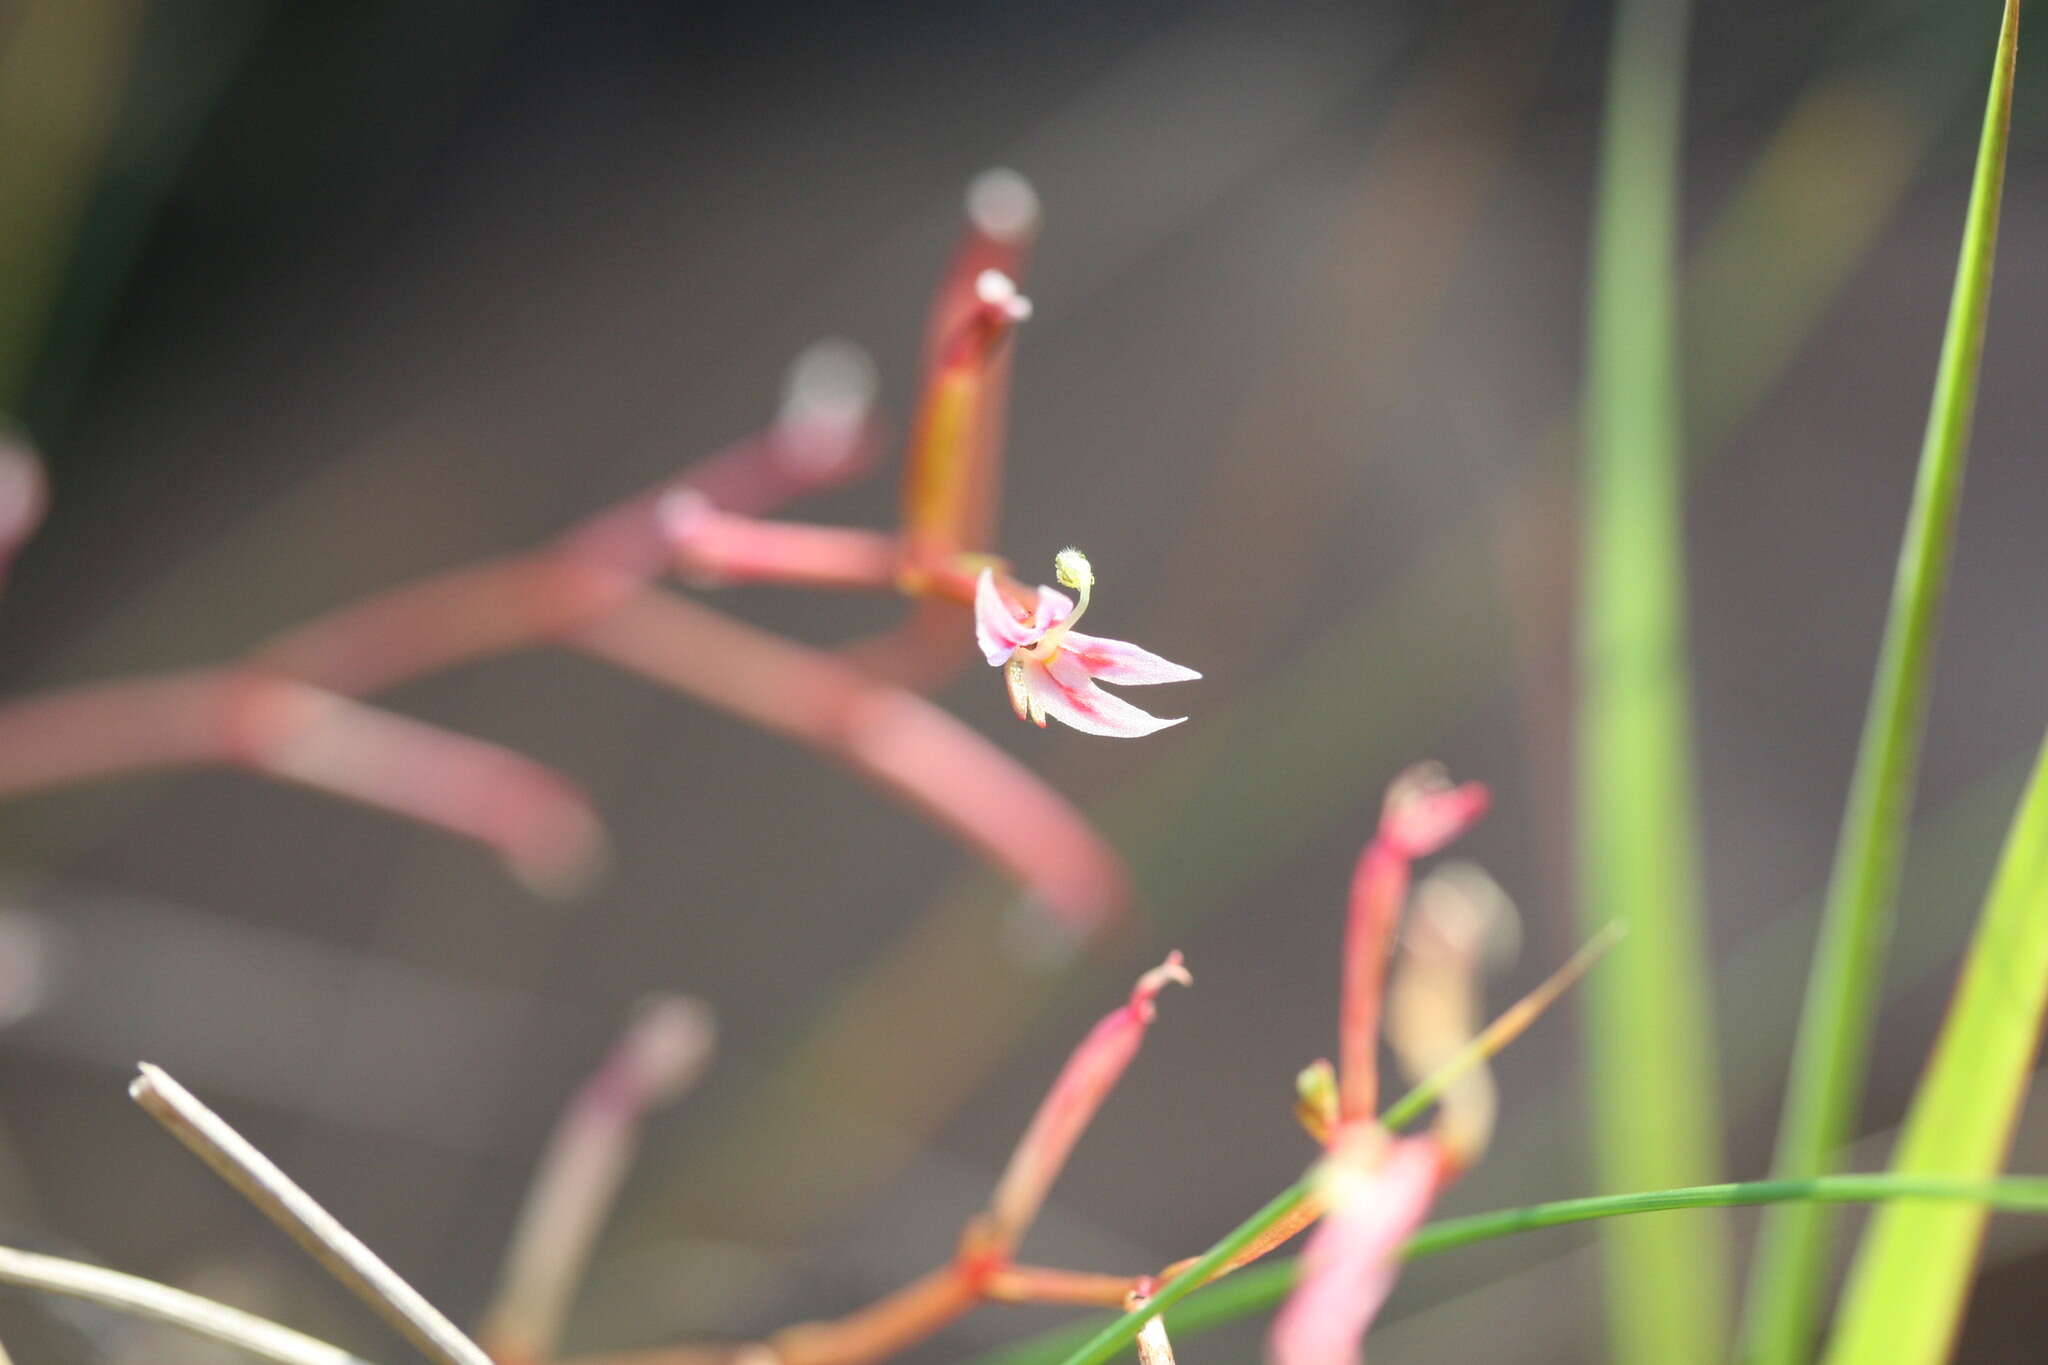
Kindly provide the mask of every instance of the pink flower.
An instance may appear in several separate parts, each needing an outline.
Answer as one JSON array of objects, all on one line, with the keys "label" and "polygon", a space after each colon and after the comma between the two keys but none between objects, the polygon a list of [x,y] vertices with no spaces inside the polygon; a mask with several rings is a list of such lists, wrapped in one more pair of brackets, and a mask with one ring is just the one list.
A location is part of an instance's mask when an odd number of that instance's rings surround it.
[{"label": "pink flower", "polygon": [[1058,590],[1042,586],[1030,616],[1020,615],[1003,597],[990,570],[983,570],[976,585],[975,612],[977,641],[991,666],[1002,668],[1015,714],[1044,727],[1049,716],[1088,734],[1136,738],[1184,721],[1185,717],[1159,718],[1097,687],[1096,680],[1125,685],[1153,684],[1197,679],[1201,674],[1128,643],[1079,633],[1070,629],[1086,610],[1093,584],[1092,568],[1079,550],[1062,551],[1055,561],[1058,580],[1080,593],[1079,605]]},{"label": "pink flower", "polygon": [[1394,1286],[1401,1250],[1428,1212],[1444,1170],[1443,1156],[1432,1138],[1390,1139],[1377,1126],[1355,1125],[1342,1135],[1324,1170],[1324,1188],[1330,1211],[1303,1253],[1298,1286],[1272,1322],[1268,1356],[1271,1365],[1361,1365],[1364,1335]]}]

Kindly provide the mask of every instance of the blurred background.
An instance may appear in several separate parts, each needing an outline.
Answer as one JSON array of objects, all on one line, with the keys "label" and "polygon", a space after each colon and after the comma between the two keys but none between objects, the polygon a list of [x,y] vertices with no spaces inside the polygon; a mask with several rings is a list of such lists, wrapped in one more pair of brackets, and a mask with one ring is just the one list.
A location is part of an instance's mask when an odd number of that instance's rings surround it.
[{"label": "blurred background", "polygon": [[[590,788],[615,843],[603,882],[566,904],[534,898],[475,847],[368,810],[237,773],[180,772],[48,792],[0,805],[0,1241],[77,1255],[215,1294],[386,1359],[403,1349],[126,1100],[133,1061],[158,1061],[208,1098],[454,1317],[475,1317],[549,1124],[646,992],[693,994],[717,1011],[717,1058],[700,1088],[655,1120],[569,1329],[575,1351],[741,1333],[846,1310],[943,1260],[1070,1045],[1169,946],[1185,950],[1198,989],[1166,997],[1146,1052],[1082,1145],[1026,1249],[1032,1261],[1138,1271],[1200,1248],[1296,1175],[1312,1153],[1288,1113],[1294,1071],[1332,1048],[1342,890],[1387,779],[1427,756],[1496,785],[1496,813],[1468,844],[1523,910],[1524,954],[1495,992],[1503,1003],[1568,955],[1572,429],[1606,6],[1574,0],[918,5],[0,0],[0,398],[45,455],[55,502],[0,602],[0,684],[7,693],[224,660],[307,616],[430,571],[523,547],[766,423],[791,355],[831,333],[872,347],[896,433],[914,403],[922,322],[975,171],[1004,164],[1031,177],[1046,209],[1017,357],[1001,550],[1033,577],[1064,543],[1086,547],[1102,580],[1091,626],[1203,669],[1207,680],[1140,700],[1190,722],[1129,743],[1019,726],[979,666],[938,696],[1099,819],[1138,877],[1133,922],[1084,954],[1048,947],[1012,893],[916,816],[804,748],[570,654],[532,650],[403,686],[379,701],[537,756]],[[1685,212],[1692,600],[1705,842],[1733,1176],[1760,1176],[1928,398],[1998,7],[1922,0],[1721,0],[1696,15]],[[2039,352],[2048,305],[2042,82],[2025,61],[1977,440],[1864,1160],[1882,1162],[2044,716]],[[1597,1276],[1586,1236],[1556,1231],[1415,1265],[1374,1337],[1376,1361],[1582,1361],[1598,1353]],[[1562,1009],[1502,1059],[1503,1124],[1489,1163],[1446,1198],[1452,1213],[1585,1191],[1574,1018]],[[7,1292],[0,1335],[23,1361],[201,1361],[220,1355],[175,1333]],[[2035,1335],[2048,1237],[2019,1222],[1996,1224],[1964,1358],[2002,1361]],[[851,639],[899,616],[895,602],[753,589],[717,599],[742,617],[813,643]],[[1054,1309],[977,1314],[913,1358],[951,1360],[1063,1319]],[[880,473],[800,515],[879,528],[894,518],[895,448]],[[2024,1121],[2014,1167],[2048,1169],[2048,1111]],[[1183,1348],[1195,1360],[1258,1349],[1249,1326]]]}]

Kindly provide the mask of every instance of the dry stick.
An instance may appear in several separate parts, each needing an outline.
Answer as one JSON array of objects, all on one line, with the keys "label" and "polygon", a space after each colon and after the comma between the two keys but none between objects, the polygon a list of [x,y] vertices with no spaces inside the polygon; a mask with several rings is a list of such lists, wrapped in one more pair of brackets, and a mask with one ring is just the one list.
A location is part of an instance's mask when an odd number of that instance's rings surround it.
[{"label": "dry stick", "polygon": [[231,1127],[161,1069],[144,1062],[130,1088],[131,1097],[295,1240],[336,1278],[440,1365],[492,1365],[486,1354],[347,1229]]},{"label": "dry stick", "polygon": [[168,1285],[89,1264],[8,1248],[0,1248],[0,1281],[85,1300],[201,1335],[284,1365],[368,1365],[364,1360],[342,1349],[263,1318]]}]

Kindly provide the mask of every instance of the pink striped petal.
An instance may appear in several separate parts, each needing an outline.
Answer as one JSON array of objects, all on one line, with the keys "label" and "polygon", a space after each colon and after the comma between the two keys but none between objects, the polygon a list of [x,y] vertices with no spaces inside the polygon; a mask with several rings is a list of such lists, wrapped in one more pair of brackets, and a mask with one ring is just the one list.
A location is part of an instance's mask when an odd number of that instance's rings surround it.
[{"label": "pink striped petal", "polygon": [[1273,1321],[1268,1354],[1272,1365],[1362,1365],[1364,1335],[1395,1284],[1400,1250],[1428,1213],[1443,1165],[1434,1141],[1418,1137],[1396,1142],[1373,1167],[1363,1165],[1375,1155],[1356,1141],[1333,1157],[1334,1168],[1328,1176],[1331,1210],[1303,1252],[1299,1285]]},{"label": "pink striped petal", "polygon": [[1061,641],[1061,652],[1079,658],[1089,674],[1106,682],[1124,685],[1156,684],[1200,679],[1198,671],[1174,663],[1129,642],[1092,636],[1070,631]]},{"label": "pink striped petal", "polygon": [[[1017,649],[1035,643],[1044,635],[1047,626],[1019,621],[996,586],[992,570],[984,569],[978,577],[974,604],[976,640],[989,664],[998,667],[1003,666]],[[1043,592],[1041,588],[1040,614],[1044,614]]]},{"label": "pink striped petal", "polygon": [[1182,722],[1186,718],[1159,718],[1097,687],[1082,661],[1063,650],[1049,664],[1027,659],[1024,678],[1032,700],[1049,716],[1083,732],[1112,737],[1141,737]]}]

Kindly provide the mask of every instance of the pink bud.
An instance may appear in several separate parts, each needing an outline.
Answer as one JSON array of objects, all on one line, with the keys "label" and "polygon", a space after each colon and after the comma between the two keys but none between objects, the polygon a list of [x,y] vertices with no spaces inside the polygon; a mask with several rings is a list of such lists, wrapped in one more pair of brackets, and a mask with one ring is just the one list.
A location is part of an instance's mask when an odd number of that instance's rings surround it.
[{"label": "pink bud", "polygon": [[1491,796],[1485,786],[1476,782],[1453,786],[1441,765],[1426,762],[1403,771],[1389,787],[1381,818],[1379,838],[1406,859],[1414,860],[1436,853],[1471,827],[1487,810]]},{"label": "pink bud", "polygon": [[1361,855],[1353,877],[1344,951],[1344,973],[1340,1011],[1340,1066],[1342,1113],[1347,1120],[1369,1117],[1377,1102],[1377,1046],[1388,949],[1407,894],[1413,860],[1436,852],[1477,821],[1487,808],[1488,794],[1483,784],[1452,785],[1440,765],[1420,764],[1403,771],[1389,787],[1377,833]]},{"label": "pink bud", "polygon": [[996,1247],[1006,1250],[1016,1244],[1035,1217],[1074,1146],[1136,1054],[1156,1011],[1155,998],[1168,982],[1193,985],[1177,950],[1138,980],[1127,1003],[1103,1018],[1071,1055],[1018,1144],[992,1198],[983,1231]]}]

